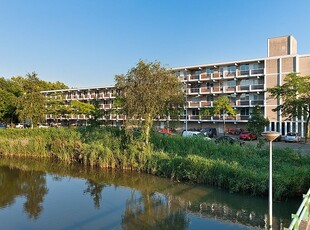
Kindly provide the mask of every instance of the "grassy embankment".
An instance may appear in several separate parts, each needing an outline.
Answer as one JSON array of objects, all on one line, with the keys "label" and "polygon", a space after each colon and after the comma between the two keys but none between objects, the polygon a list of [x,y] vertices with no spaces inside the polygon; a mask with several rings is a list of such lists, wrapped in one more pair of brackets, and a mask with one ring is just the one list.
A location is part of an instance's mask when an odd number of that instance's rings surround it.
[{"label": "grassy embankment", "polygon": [[[48,129],[0,130],[0,154],[6,156],[23,156],[39,158],[52,157],[68,163],[77,162],[83,165],[88,165],[101,168],[113,168],[138,170],[178,180],[186,180],[199,183],[206,183],[227,189],[232,192],[243,192],[255,195],[268,195],[269,153],[269,148],[257,149],[252,146],[227,145],[225,144],[217,145],[213,142],[207,142],[201,139],[191,138],[183,138],[179,136],[173,136],[165,137],[157,135],[152,135],[152,152],[143,152],[138,141],[129,144],[121,131],[114,129],[75,129],[61,128],[59,129]],[[282,199],[294,196],[299,196],[310,187],[310,156],[303,157],[289,149],[280,149],[274,148],[273,163],[273,181],[274,195],[276,199]]]}]

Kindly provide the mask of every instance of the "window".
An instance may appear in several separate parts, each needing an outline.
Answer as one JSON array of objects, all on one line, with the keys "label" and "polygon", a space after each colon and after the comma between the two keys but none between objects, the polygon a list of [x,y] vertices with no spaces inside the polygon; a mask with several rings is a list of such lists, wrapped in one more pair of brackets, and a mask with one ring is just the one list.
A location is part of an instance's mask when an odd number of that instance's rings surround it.
[{"label": "window", "polygon": [[214,70],[212,69],[206,69],[206,73],[209,74],[213,74],[214,72]]},{"label": "window", "polygon": [[241,94],[240,99],[241,100],[247,100],[248,102],[249,98],[249,94]]},{"label": "window", "polygon": [[243,116],[248,116],[249,114],[249,108],[241,108],[240,111],[240,115]]},{"label": "window", "polygon": [[227,69],[228,73],[235,73],[236,71],[236,66],[228,66]]},{"label": "window", "polygon": [[198,116],[199,114],[199,110],[197,109],[193,109],[192,111],[192,115],[194,115]]},{"label": "window", "polygon": [[214,86],[213,82],[209,83],[209,81],[206,85],[208,89],[209,89]]},{"label": "window", "polygon": [[247,64],[245,65],[241,65],[240,68],[241,71],[248,71],[249,69],[249,65]]},{"label": "window", "polygon": [[209,101],[214,101],[214,96],[212,95],[207,95],[206,100]]},{"label": "window", "polygon": [[195,73],[195,75],[197,75],[201,74],[201,70],[196,70]]},{"label": "window", "polygon": [[224,82],[224,86],[231,87],[235,87],[236,85],[236,81],[232,80],[233,81],[228,81]]}]

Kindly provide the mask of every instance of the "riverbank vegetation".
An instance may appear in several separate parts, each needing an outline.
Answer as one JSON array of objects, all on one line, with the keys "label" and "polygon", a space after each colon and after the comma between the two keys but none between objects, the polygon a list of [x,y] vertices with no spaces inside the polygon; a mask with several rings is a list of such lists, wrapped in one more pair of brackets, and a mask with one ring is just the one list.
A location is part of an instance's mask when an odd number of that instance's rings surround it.
[{"label": "riverbank vegetation", "polygon": [[[184,180],[197,183],[204,183],[227,189],[232,192],[242,192],[262,196],[267,195],[268,190],[269,160],[269,150],[265,148],[258,149],[250,145],[239,146],[235,145],[218,144],[198,138],[184,138],[180,136],[162,136],[155,133],[150,136],[151,148],[144,148],[143,141],[141,141],[139,133],[135,135],[134,140],[129,140],[124,131],[116,128],[87,128],[72,128],[24,129],[20,130],[12,129],[0,130],[0,155],[5,156],[43,158],[51,158],[70,163],[76,162],[82,165],[102,168],[127,169],[150,173],[176,180]],[[299,196],[310,187],[310,157],[301,155],[289,149],[280,149],[274,148],[273,154],[274,182],[274,195],[277,200],[295,196]]]}]

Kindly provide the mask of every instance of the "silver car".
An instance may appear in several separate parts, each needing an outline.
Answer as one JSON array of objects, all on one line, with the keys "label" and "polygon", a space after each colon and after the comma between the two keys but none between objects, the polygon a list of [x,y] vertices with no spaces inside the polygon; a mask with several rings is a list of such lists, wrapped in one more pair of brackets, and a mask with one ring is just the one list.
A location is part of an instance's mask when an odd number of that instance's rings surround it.
[{"label": "silver car", "polygon": [[286,134],[285,137],[285,142],[300,142],[301,140],[301,138],[299,134],[295,132],[290,132]]}]

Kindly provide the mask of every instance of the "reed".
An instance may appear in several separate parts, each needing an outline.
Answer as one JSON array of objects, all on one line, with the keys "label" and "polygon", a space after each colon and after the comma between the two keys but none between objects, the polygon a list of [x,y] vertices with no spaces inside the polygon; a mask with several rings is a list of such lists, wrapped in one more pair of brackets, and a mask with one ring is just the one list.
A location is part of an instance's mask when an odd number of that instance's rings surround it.
[{"label": "reed", "polygon": [[[269,150],[253,148],[250,144],[244,146],[225,144],[218,144],[198,138],[184,138],[180,136],[162,136],[154,133],[151,137],[152,148],[148,148],[137,138],[130,142],[123,131],[115,128],[50,128],[48,129],[26,129],[20,130],[12,129],[0,130],[0,154],[4,156],[22,156],[40,158],[53,158],[69,164],[77,162],[82,165],[101,168],[127,169],[147,172],[176,180],[185,180],[197,183],[204,183],[227,189],[232,192],[239,192],[262,196],[267,195],[268,191],[269,159]],[[284,199],[288,197],[298,196],[305,192],[310,186],[310,157],[300,155],[290,149],[275,149],[273,158],[274,178],[274,195],[276,199]]]}]

